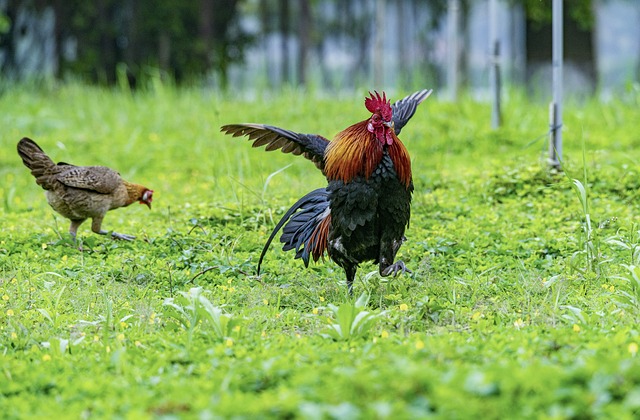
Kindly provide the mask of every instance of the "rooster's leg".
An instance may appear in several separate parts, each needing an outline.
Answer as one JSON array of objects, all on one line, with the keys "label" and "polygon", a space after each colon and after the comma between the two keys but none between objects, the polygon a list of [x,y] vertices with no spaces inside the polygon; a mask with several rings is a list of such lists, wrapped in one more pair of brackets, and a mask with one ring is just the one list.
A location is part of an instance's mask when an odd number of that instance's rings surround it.
[{"label": "rooster's leg", "polygon": [[403,273],[407,272],[408,274],[413,272],[409,269],[408,269],[403,261],[399,260],[392,264],[385,267],[384,264],[380,264],[380,275],[384,277],[388,276],[392,274],[395,276],[400,272]]},{"label": "rooster's leg", "polygon": [[344,267],[343,267],[345,271],[348,290],[350,296],[353,296],[353,284],[355,277],[355,275],[357,270],[357,266],[355,265],[348,265]]}]

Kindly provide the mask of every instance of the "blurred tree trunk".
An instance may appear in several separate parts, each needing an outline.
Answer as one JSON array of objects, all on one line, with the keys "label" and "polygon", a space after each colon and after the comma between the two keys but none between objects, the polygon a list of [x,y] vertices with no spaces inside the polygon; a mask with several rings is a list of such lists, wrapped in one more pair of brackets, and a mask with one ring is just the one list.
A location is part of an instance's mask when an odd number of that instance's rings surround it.
[{"label": "blurred tree trunk", "polygon": [[269,49],[268,38],[272,28],[270,21],[269,4],[268,0],[260,0],[259,6],[259,10],[261,26],[261,41],[264,59],[267,82],[268,86],[273,87],[274,85],[274,76],[272,68],[272,64],[271,55],[268,53]]},{"label": "blurred tree trunk", "polygon": [[213,19],[214,7],[213,0],[200,0],[199,27],[199,37],[202,44],[202,52],[205,63],[205,71],[209,72],[212,67],[211,51],[212,47],[213,27]]},{"label": "blurred tree trunk", "polygon": [[384,79],[384,39],[385,35],[384,31],[385,25],[386,4],[385,0],[376,0],[375,7],[374,45],[373,58],[373,78],[374,86],[381,88],[383,87]]},{"label": "blurred tree trunk", "polygon": [[99,48],[100,54],[98,73],[98,79],[105,83],[112,84],[115,80],[115,73],[111,70],[115,69],[115,41],[111,29],[110,31],[112,21],[108,3],[108,0],[97,0],[97,13],[97,30],[99,34]]},{"label": "blurred tree trunk", "polygon": [[279,0],[279,18],[281,41],[281,52],[282,56],[281,65],[281,76],[282,78],[281,83],[286,83],[290,81],[289,68],[289,52],[288,45],[290,29],[289,28],[289,0]]},{"label": "blurred tree trunk", "polygon": [[299,45],[298,64],[297,68],[298,72],[297,80],[299,85],[306,85],[307,79],[307,72],[308,54],[310,46],[311,30],[312,32],[311,21],[311,12],[309,0],[300,0],[299,3],[300,7],[299,24],[298,28],[299,32]]},{"label": "blurred tree trunk", "polygon": [[[398,34],[398,51],[397,72],[398,76],[397,83],[400,88],[404,89],[408,84],[410,75],[408,70],[412,67],[409,62],[410,58],[407,53],[407,45],[408,41],[405,37],[408,31],[400,30]],[[405,13],[405,2],[400,1],[396,3],[398,20],[398,27],[403,28],[407,23]]]},{"label": "blurred tree trunk", "polygon": [[158,61],[160,69],[166,72],[170,71],[171,47],[171,39],[169,35],[165,30],[161,30],[158,36]]}]

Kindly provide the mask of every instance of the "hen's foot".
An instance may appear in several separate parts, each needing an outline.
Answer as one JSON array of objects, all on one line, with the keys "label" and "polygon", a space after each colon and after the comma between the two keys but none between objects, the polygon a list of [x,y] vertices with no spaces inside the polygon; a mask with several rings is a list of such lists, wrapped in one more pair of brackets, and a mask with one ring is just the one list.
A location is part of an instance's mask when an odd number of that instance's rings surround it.
[{"label": "hen's foot", "polygon": [[380,274],[384,277],[388,276],[392,274],[396,277],[398,273],[410,273],[411,275],[412,271],[411,270],[407,268],[404,262],[400,260],[398,260],[398,261],[384,269]]},{"label": "hen's foot", "polygon": [[135,236],[124,234],[119,233],[115,232],[112,232],[111,235],[113,239],[124,240],[129,241],[133,241],[135,238]]}]

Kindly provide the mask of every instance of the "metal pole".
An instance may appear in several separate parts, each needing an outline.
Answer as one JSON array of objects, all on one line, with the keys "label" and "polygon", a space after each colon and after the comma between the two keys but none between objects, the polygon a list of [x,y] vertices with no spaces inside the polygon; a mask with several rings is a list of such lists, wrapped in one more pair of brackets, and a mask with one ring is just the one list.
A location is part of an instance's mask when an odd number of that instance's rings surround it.
[{"label": "metal pole", "polygon": [[451,100],[456,100],[458,95],[458,88],[459,82],[458,78],[459,68],[459,47],[458,42],[460,6],[460,0],[448,0],[447,31],[447,46],[448,50],[447,65],[447,83]]},{"label": "metal pole", "polygon": [[501,125],[501,115],[500,92],[501,88],[499,60],[500,56],[500,47],[498,35],[498,0],[489,0],[489,45],[490,67],[489,69],[490,87],[492,98],[492,105],[491,126],[494,130]]},{"label": "metal pole", "polygon": [[550,131],[549,154],[549,162],[552,167],[559,169],[562,159],[562,111],[563,89],[562,79],[563,77],[563,0],[553,0],[552,9],[552,58],[553,100],[550,106]]}]

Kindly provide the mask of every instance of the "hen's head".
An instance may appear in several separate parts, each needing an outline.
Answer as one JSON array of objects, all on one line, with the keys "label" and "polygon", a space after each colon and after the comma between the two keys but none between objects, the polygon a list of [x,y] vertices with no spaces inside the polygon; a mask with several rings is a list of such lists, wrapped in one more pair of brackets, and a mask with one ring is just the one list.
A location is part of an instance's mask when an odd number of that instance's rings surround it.
[{"label": "hen's head", "polygon": [[155,191],[148,189],[144,189],[138,201],[139,201],[140,204],[144,204],[148,206],[150,210],[151,208],[151,204],[153,200],[153,192]]},{"label": "hen's head", "polygon": [[373,93],[369,92],[370,96],[365,99],[365,107],[373,114],[369,120],[367,126],[367,130],[375,135],[376,139],[383,144],[391,145],[393,142],[393,138],[391,132],[394,130],[392,116],[392,109],[390,103],[387,99],[385,94],[383,91],[382,96],[377,92]]}]

